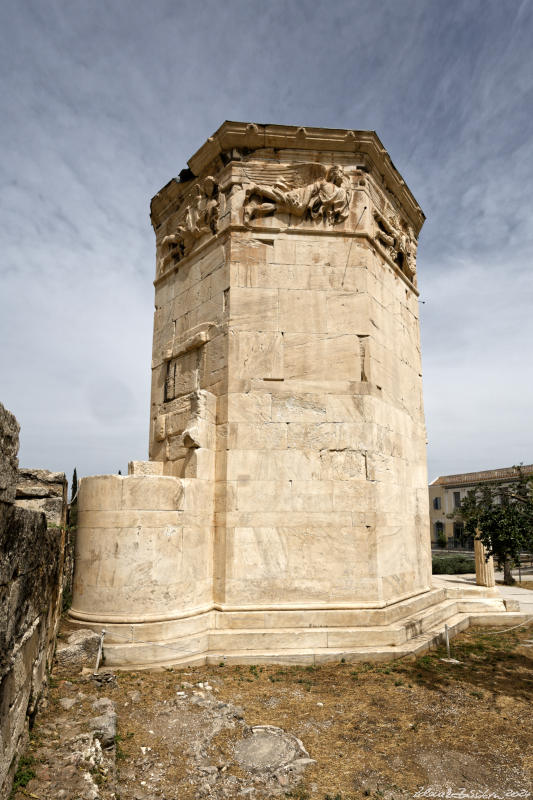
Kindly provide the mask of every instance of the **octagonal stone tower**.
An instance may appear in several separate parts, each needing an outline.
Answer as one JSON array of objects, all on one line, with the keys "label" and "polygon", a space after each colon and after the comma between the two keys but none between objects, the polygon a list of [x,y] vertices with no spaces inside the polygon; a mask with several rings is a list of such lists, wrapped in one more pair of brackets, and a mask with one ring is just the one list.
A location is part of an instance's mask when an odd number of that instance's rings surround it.
[{"label": "octagonal stone tower", "polygon": [[[423,214],[374,133],[350,131],[225,123],[190,160],[190,172],[171,182],[152,200],[152,220],[157,238],[157,253],[150,459],[163,462],[165,474],[211,481],[214,500],[214,602],[226,609],[373,607],[390,603],[430,588],[427,484],[415,259]],[[212,426],[200,409],[211,401],[217,424]]]},{"label": "octagonal stone tower", "polygon": [[[107,628],[107,663],[187,663],[225,658],[240,661],[317,661],[338,658],[392,658],[430,641],[436,626],[461,611],[456,625],[468,625],[467,607],[447,600],[445,589],[431,589],[431,564],[416,272],[417,238],[425,217],[374,132],[225,122],[189,161],[189,166],[152,199],[151,216],[157,242],[149,462],[131,465],[131,475],[84,478],[80,488],[77,562],[71,616],[81,624]],[[504,610],[500,600],[490,599],[490,610]]]}]

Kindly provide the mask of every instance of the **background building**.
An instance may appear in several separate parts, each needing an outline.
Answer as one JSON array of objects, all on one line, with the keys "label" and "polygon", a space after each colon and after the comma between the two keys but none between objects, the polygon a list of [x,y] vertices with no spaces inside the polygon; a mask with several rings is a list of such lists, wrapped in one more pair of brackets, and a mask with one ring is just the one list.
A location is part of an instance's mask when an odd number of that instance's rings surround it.
[{"label": "background building", "polygon": [[[449,475],[436,478],[429,486],[429,499],[432,546],[436,546],[443,533],[448,547],[473,549],[472,537],[465,536],[462,522],[453,519],[449,517],[460,505],[467,492],[482,484],[491,482],[506,483],[515,480],[520,476],[517,466],[499,469]],[[533,475],[533,465],[526,465],[521,467],[523,475]]]}]

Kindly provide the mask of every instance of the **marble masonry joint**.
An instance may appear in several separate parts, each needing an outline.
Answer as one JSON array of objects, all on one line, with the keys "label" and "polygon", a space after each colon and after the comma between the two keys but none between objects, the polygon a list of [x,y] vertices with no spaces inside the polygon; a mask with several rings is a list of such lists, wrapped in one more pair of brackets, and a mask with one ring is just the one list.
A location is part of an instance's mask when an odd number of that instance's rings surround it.
[{"label": "marble masonry joint", "polygon": [[506,610],[497,590],[489,585],[459,592],[432,585],[416,257],[424,215],[374,131],[226,122],[193,155],[178,179],[172,179],[151,201],[151,218],[155,234],[155,302],[148,462],[131,462],[128,476],[94,476],[80,481],[72,621],[95,630],[106,627],[105,654],[108,666],[203,663],[212,661],[319,663],[330,660],[391,659],[435,645],[447,624],[452,634],[472,623],[493,624]]}]

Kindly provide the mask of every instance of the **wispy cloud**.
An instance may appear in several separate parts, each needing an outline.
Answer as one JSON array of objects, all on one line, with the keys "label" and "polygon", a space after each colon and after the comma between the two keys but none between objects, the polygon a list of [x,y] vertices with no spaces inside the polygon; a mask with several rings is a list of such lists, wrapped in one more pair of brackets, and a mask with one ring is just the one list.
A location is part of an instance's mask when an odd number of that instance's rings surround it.
[{"label": "wispy cloud", "polygon": [[188,1],[155,0],[151,3],[69,1],[12,3],[0,9],[2,125],[0,171],[3,231],[0,264],[0,399],[18,415],[23,427],[21,461],[27,464],[91,473],[115,470],[131,458],[147,455],[149,371],[153,301],[154,241],[148,218],[149,198],[185,165],[186,160],[225,118],[376,130],[428,216],[419,251],[426,405],[431,474],[531,460],[532,441],[528,430],[533,382],[528,352],[530,340],[533,152],[533,3],[475,0],[443,4],[420,0],[358,0]]}]

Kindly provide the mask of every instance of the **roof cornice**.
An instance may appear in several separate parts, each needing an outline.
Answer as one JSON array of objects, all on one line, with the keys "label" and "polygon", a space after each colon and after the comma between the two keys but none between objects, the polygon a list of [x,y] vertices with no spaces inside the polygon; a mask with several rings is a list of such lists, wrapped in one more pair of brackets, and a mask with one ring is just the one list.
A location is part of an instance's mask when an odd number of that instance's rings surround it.
[{"label": "roof cornice", "polygon": [[[412,220],[416,222],[419,231],[426,217],[400,174],[394,165],[387,151],[374,131],[361,131],[346,129],[338,129],[225,121],[220,127],[191,157],[188,161],[189,168],[195,177],[201,176],[218,156],[235,148],[244,149],[251,152],[262,149],[325,151],[348,153],[364,153],[378,169],[387,188],[395,194]],[[158,206],[165,205],[174,197],[179,197],[186,185],[173,178],[153,199],[152,203]]]}]

